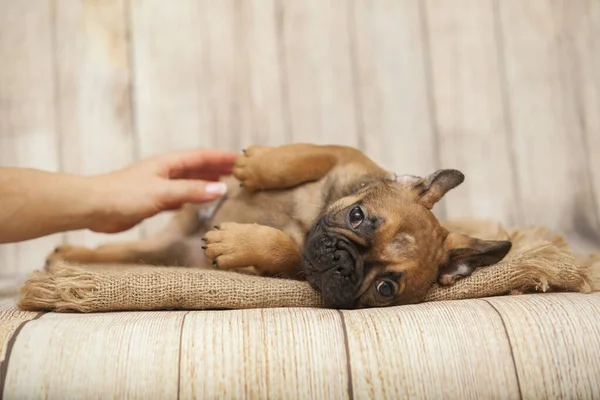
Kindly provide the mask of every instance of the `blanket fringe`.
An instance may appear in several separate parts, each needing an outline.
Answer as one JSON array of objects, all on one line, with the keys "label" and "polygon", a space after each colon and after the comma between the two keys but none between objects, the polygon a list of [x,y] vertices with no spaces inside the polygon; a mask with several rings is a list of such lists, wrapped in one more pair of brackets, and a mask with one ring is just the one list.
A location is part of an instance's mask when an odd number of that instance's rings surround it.
[{"label": "blanket fringe", "polygon": [[20,290],[21,297],[16,304],[23,310],[30,311],[56,311],[60,312],[71,311],[87,312],[94,307],[94,292],[97,288],[97,284],[94,278],[94,274],[82,268],[62,263],[58,263],[47,271],[38,271],[34,272]]}]

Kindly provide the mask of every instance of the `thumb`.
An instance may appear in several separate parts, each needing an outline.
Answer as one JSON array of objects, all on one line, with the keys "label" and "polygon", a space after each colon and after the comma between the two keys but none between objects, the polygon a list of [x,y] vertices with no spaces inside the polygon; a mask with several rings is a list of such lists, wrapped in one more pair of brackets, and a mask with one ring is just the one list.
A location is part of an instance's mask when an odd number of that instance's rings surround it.
[{"label": "thumb", "polygon": [[170,180],[166,186],[161,197],[163,197],[161,203],[167,208],[177,208],[186,203],[200,203],[212,201],[224,195],[227,191],[227,185],[223,182],[208,182],[200,180]]}]

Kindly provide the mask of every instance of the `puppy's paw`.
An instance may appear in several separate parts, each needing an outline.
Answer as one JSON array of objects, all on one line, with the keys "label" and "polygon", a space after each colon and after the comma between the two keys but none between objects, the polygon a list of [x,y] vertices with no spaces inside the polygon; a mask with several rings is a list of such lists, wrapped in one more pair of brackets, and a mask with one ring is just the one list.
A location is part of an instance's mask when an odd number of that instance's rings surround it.
[{"label": "puppy's paw", "polygon": [[72,262],[77,263],[81,263],[93,261],[93,250],[85,247],[75,246],[65,244],[55,248],[53,252],[48,255],[46,259],[46,266],[49,266],[59,261]]},{"label": "puppy's paw", "polygon": [[265,188],[261,178],[261,167],[265,160],[265,154],[269,152],[272,148],[268,147],[260,146],[255,145],[243,150],[243,154],[236,159],[233,171],[233,175],[240,181],[240,186],[241,186],[248,190],[259,190]]},{"label": "puppy's paw", "polygon": [[444,275],[440,275],[438,279],[438,283],[442,286],[450,286],[454,284],[457,280],[461,278],[461,277],[455,275],[445,274]]},{"label": "puppy's paw", "polygon": [[204,238],[205,244],[203,247],[206,257],[216,266],[223,269],[229,269],[242,268],[251,266],[252,256],[252,246],[248,244],[251,242],[255,225],[251,224],[225,223],[206,233]]}]

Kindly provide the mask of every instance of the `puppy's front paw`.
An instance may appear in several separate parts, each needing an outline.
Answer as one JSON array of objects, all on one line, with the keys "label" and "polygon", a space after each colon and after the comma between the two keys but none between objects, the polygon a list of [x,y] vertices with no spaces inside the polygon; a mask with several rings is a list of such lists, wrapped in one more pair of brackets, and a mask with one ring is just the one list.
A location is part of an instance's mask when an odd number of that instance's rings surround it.
[{"label": "puppy's front paw", "polygon": [[93,251],[89,248],[65,244],[55,248],[53,252],[48,255],[46,259],[46,266],[49,266],[59,261],[71,262],[80,263],[93,261]]},{"label": "puppy's front paw", "polygon": [[268,152],[271,148],[262,146],[258,146],[254,145],[244,150],[242,155],[241,155],[236,159],[233,171],[233,175],[240,181],[240,185],[249,190],[259,190],[265,188],[261,178],[261,174],[260,169],[263,162],[264,164],[264,154]]},{"label": "puppy's front paw", "polygon": [[227,269],[242,268],[251,266],[252,258],[252,249],[248,247],[249,239],[253,237],[253,224],[225,223],[208,232],[203,240],[206,242],[203,248],[208,259],[216,266],[223,269]]}]

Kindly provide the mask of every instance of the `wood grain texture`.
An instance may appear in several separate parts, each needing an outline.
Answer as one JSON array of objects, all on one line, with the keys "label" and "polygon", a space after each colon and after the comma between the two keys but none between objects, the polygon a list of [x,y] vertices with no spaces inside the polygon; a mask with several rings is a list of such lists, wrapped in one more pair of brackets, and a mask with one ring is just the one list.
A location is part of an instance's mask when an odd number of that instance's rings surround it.
[{"label": "wood grain texture", "polygon": [[[432,303],[377,309],[343,311],[303,308],[253,310],[177,312],[133,312],[90,314],[49,313],[27,323],[17,336],[8,362],[4,398],[336,398],[499,398],[598,398],[600,369],[600,294],[557,293]],[[8,301],[0,302],[0,330],[11,327],[15,319],[31,317],[14,312]]]},{"label": "wood grain texture", "polygon": [[123,398],[176,399],[178,392],[178,369],[180,334],[185,312],[162,313],[158,312],[140,312],[136,313],[112,313],[89,315],[47,314],[37,320],[29,322],[20,332],[13,348],[5,383],[4,398]]},{"label": "wood grain texture", "polygon": [[578,205],[574,215],[575,230],[580,239],[586,240],[587,244],[600,245],[600,156],[600,85],[600,0],[586,0],[571,3],[567,2],[558,2],[555,12],[557,21],[564,33],[563,55],[561,59],[562,67],[569,84],[569,97],[572,104],[574,114],[569,122],[575,126],[574,134],[580,133],[583,142],[582,165],[585,169],[582,173],[581,185],[591,185],[580,192],[574,192],[575,200]]},{"label": "wood grain texture", "polygon": [[309,142],[322,144],[331,143],[359,146],[362,139],[362,133],[357,125],[356,102],[353,87],[354,77],[351,62],[351,41],[349,32],[351,28],[349,20],[350,3],[342,0],[310,0],[293,2],[278,0],[280,24],[287,92],[293,142]]},{"label": "wood grain texture", "polygon": [[542,0],[523,2],[515,0],[497,2],[500,31],[503,38],[503,48],[509,97],[509,110],[513,128],[515,164],[519,176],[525,222],[532,223],[542,222],[555,229],[568,230],[577,229],[576,215],[594,215],[590,180],[586,163],[585,135],[579,122],[582,115],[574,98],[574,91],[584,89],[570,78],[568,65],[571,61],[568,52],[572,45],[571,36],[588,16],[580,12],[578,22],[568,25],[561,23],[561,3]]},{"label": "wood grain texture", "polygon": [[341,399],[348,398],[348,375],[342,328],[337,311],[294,308],[286,309],[244,310],[205,312],[192,312],[187,315],[183,331],[181,346],[181,381],[180,398],[288,398],[292,399],[323,398]]},{"label": "wood grain texture", "polygon": [[512,154],[512,133],[506,117],[502,87],[503,83],[495,30],[493,1],[464,0],[451,2],[428,0],[423,8],[428,36],[432,72],[431,81],[435,113],[434,119],[439,137],[440,162],[443,168],[456,168],[466,175],[465,182],[446,196],[447,218],[461,218],[467,216],[497,219],[504,223],[513,224],[522,219],[519,212],[520,194],[514,178]]},{"label": "wood grain texture", "polygon": [[[53,171],[60,170],[60,161],[58,151],[59,136],[56,128],[55,109],[54,61],[56,56],[54,49],[51,2],[47,1],[16,2],[8,0],[1,0],[0,6],[0,165],[5,166],[30,167]],[[12,245],[0,245],[0,275],[21,276],[35,269],[43,266],[45,254],[62,242],[62,235],[54,235]]]},{"label": "wood grain texture", "polygon": [[418,0],[401,2],[390,0],[374,1],[353,1],[352,16],[350,30],[353,35],[355,49],[353,62],[357,70],[356,89],[359,102],[359,119],[362,129],[365,152],[384,167],[399,174],[427,175],[439,167],[436,140],[431,121],[431,112],[428,93],[427,59],[422,36],[423,31]]},{"label": "wood grain texture", "polygon": [[[78,0],[55,1],[54,19],[56,63],[56,88],[58,129],[60,133],[62,170],[71,173],[89,175],[105,173],[127,166],[134,160],[135,145],[130,102],[130,85],[125,0],[112,0],[101,2],[82,2]],[[88,231],[66,233],[66,241],[94,247],[101,243],[138,239],[140,229],[135,228],[121,234],[111,235],[95,234]]]},{"label": "wood grain texture", "polygon": [[40,314],[36,312],[20,311],[15,304],[15,299],[11,298],[0,298],[0,363],[4,361],[7,353],[8,343],[18,328],[25,322],[31,320]]},{"label": "wood grain texture", "polygon": [[276,145],[289,142],[290,138],[289,125],[282,76],[282,65],[279,58],[279,49],[277,33],[276,5],[274,0],[255,2],[229,0],[220,2],[201,1],[201,19],[204,55],[202,74],[204,84],[200,89],[207,107],[204,113],[210,117],[210,129],[202,133],[213,138],[213,145],[236,151],[253,144]]},{"label": "wood grain texture", "polygon": [[600,326],[598,316],[600,312],[600,294],[583,295],[579,294],[557,294],[553,295],[540,295],[520,296],[512,298],[493,298],[488,300],[503,318],[512,346],[512,350],[521,388],[522,398],[571,398],[592,399],[600,397]]},{"label": "wood grain texture", "polygon": [[132,71],[134,82],[134,111],[139,142],[139,156],[146,157],[170,150],[211,145],[211,137],[203,133],[210,131],[207,116],[200,113],[206,109],[202,104],[200,73],[203,63],[202,45],[203,37],[199,20],[201,12],[198,2],[183,0],[165,7],[162,1],[140,1],[132,0],[128,11],[131,31]]},{"label": "wood grain texture", "polygon": [[519,388],[511,356],[511,348],[500,318],[490,305],[478,299],[469,301],[439,302],[419,305],[343,312],[347,332],[354,393],[355,398],[464,398],[501,398],[506,399],[519,398]]}]

